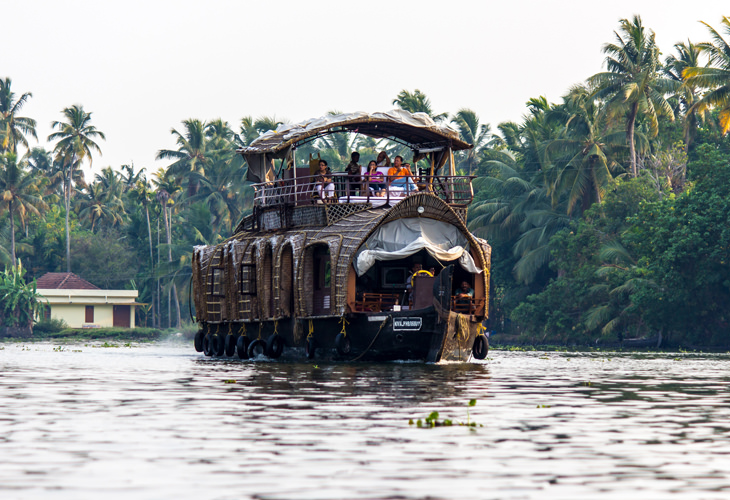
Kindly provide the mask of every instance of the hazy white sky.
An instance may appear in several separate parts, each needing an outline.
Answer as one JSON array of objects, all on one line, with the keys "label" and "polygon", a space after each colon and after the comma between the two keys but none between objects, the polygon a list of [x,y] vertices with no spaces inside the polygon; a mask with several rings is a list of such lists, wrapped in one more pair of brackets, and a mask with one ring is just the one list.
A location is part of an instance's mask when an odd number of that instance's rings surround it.
[{"label": "hazy white sky", "polygon": [[100,143],[104,156],[94,158],[94,169],[131,163],[152,171],[166,164],[153,159],[159,149],[176,149],[170,130],[187,118],[227,120],[236,131],[243,116],[272,115],[294,121],[320,116],[329,111],[379,111],[393,109],[392,101],[401,89],[420,89],[430,98],[435,111],[453,113],[468,106],[494,129],[501,121],[521,119],[528,98],[544,95],[554,103],[572,85],[603,69],[602,44],[612,41],[619,19],[640,14],[646,26],[654,30],[664,56],[673,52],[673,44],[690,39],[694,42],[709,40],[703,20],[719,30],[721,17],[730,13],[727,1],[703,0],[699,2],[634,0],[590,1],[462,1],[403,0],[325,1],[127,0],[123,1],[1,0],[3,48],[0,52],[0,77],[10,77],[15,94],[34,93],[20,115],[37,119],[40,146],[53,147],[46,143],[51,121],[61,119],[60,110],[77,103],[92,113],[92,121],[108,138]]}]

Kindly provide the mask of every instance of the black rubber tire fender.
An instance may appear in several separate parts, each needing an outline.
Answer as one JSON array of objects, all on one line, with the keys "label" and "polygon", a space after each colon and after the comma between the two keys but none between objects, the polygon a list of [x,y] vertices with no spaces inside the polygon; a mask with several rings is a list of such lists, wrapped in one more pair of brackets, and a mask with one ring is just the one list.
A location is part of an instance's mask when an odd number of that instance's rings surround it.
[{"label": "black rubber tire fender", "polygon": [[211,349],[210,334],[206,334],[203,339],[203,351],[206,356],[211,356],[213,353]]},{"label": "black rubber tire fender", "polygon": [[194,341],[194,346],[196,351],[199,352],[203,352],[203,342],[205,335],[203,330],[201,329],[195,334]]},{"label": "black rubber tire fender", "polygon": [[237,339],[235,335],[229,334],[225,336],[224,345],[224,351],[226,356],[230,357],[234,356],[236,347],[236,341]]},{"label": "black rubber tire fender", "polygon": [[242,335],[237,338],[236,344],[236,351],[240,359],[248,359],[248,348],[250,341],[246,335]]},{"label": "black rubber tire fender", "polygon": [[345,356],[351,354],[351,344],[349,339],[344,333],[339,333],[335,338],[335,344],[338,354]]},{"label": "black rubber tire fender", "polygon": [[247,353],[249,358],[254,358],[258,355],[256,351],[260,349],[260,352],[264,354],[266,353],[266,343],[261,339],[255,339],[248,345]]},{"label": "black rubber tire fender", "polygon": [[222,356],[225,351],[225,346],[224,339],[221,335],[216,333],[211,336],[210,341],[210,350],[214,356]]},{"label": "black rubber tire fender", "polygon": [[480,360],[485,359],[488,353],[488,343],[487,339],[485,335],[478,335],[475,339],[474,344],[472,349],[472,353],[475,359],[479,359]]},{"label": "black rubber tire fender", "polygon": [[276,359],[280,357],[283,351],[284,347],[284,342],[281,336],[275,334],[268,337],[266,344],[266,355],[272,359]]},{"label": "black rubber tire fender", "polygon": [[305,354],[307,359],[314,359],[315,355],[316,347],[316,342],[314,338],[310,337],[305,340]]}]

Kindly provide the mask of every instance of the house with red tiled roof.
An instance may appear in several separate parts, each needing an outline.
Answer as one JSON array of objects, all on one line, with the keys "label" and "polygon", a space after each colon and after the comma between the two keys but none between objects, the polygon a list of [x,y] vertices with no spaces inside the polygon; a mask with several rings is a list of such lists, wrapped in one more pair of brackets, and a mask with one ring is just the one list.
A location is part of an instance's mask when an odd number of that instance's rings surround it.
[{"label": "house with red tiled roof", "polygon": [[47,273],[37,279],[37,291],[45,299],[48,306],[45,317],[62,320],[71,328],[120,327],[135,328],[135,306],[140,305],[136,300],[138,296],[138,290],[109,290],[101,289],[78,276],[73,273]]}]

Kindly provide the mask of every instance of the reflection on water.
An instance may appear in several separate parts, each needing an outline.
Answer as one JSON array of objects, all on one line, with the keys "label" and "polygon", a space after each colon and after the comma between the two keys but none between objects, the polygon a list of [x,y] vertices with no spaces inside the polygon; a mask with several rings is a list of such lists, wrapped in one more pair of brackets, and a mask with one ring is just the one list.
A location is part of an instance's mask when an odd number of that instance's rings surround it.
[{"label": "reflection on water", "polygon": [[[0,352],[0,499],[58,498],[215,499],[434,498],[524,499],[541,498],[730,498],[730,430],[729,355],[663,354],[659,355],[492,352],[489,359],[475,364],[304,364],[213,360],[202,357],[186,345],[162,344],[107,348],[87,344],[65,345],[4,343]],[[437,410],[442,417],[466,422],[468,399],[479,401],[469,411],[471,420],[484,425],[474,430],[459,426],[419,429],[407,423]]]}]

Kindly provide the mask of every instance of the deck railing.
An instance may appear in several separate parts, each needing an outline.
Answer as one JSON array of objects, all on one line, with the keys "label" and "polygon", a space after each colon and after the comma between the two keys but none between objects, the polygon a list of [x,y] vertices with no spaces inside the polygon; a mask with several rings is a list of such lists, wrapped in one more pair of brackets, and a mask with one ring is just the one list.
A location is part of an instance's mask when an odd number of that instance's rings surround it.
[{"label": "deck railing", "polygon": [[259,207],[267,207],[286,204],[293,205],[304,205],[316,203],[370,203],[374,205],[390,204],[412,194],[425,192],[433,194],[452,206],[464,207],[470,204],[473,198],[472,180],[475,176],[423,176],[411,178],[413,182],[405,183],[397,177],[384,176],[382,182],[358,181],[344,173],[333,173],[331,186],[321,181],[318,176],[306,176],[281,179],[269,182],[252,184],[255,191],[254,204]]}]

